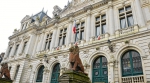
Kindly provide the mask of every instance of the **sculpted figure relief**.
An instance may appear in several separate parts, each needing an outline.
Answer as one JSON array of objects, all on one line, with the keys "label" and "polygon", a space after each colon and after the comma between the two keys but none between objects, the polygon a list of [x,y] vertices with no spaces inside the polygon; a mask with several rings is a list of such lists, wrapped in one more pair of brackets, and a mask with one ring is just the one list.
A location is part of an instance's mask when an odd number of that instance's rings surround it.
[{"label": "sculpted figure relief", "polygon": [[11,80],[10,75],[10,71],[8,69],[8,64],[7,63],[3,63],[2,65],[1,63],[1,67],[0,74],[1,72],[0,78],[4,77],[3,76],[3,74],[5,78]]},{"label": "sculpted figure relief", "polygon": [[77,44],[73,47],[69,48],[70,54],[69,55],[70,69],[77,71],[85,72],[84,71],[84,69],[83,65],[79,56],[79,46],[78,48]]}]

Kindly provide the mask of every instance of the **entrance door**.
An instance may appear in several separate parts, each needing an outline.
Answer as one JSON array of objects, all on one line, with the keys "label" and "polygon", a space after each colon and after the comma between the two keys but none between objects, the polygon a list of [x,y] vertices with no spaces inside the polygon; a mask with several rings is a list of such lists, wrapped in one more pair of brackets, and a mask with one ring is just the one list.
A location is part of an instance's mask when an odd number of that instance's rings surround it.
[{"label": "entrance door", "polygon": [[51,81],[50,83],[58,83],[58,78],[60,74],[60,64],[58,63],[54,66],[52,74]]},{"label": "entrance door", "polygon": [[92,79],[92,83],[108,83],[108,72],[107,65],[107,61],[106,57],[102,56],[101,56],[96,59],[95,60],[93,64],[93,71],[92,71],[93,73],[92,77],[93,75]]}]

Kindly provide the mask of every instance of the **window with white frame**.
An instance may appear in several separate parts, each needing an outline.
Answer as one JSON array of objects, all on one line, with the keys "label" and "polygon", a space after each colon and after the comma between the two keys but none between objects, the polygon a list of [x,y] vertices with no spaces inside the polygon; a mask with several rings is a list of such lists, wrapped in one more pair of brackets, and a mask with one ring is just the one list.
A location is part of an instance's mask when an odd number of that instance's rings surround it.
[{"label": "window with white frame", "polygon": [[22,26],[22,30],[26,29],[26,28],[28,24],[28,21],[26,24],[25,22]]},{"label": "window with white frame", "polygon": [[135,24],[134,23],[132,12],[132,9],[130,5],[129,6],[125,6],[125,7],[119,9],[119,16],[120,22],[120,26],[121,30],[123,28],[129,27]]},{"label": "window with white frame", "polygon": [[25,42],[24,43],[24,44],[22,52],[25,53],[27,45],[27,41]]},{"label": "window with white frame", "polygon": [[16,46],[14,54],[15,56],[17,54],[19,46],[19,44],[17,45]]},{"label": "window with white frame", "polygon": [[59,41],[58,46],[64,45],[66,41],[67,28],[63,28],[65,29],[61,29],[60,32],[59,37]]},{"label": "window with white frame", "polygon": [[75,42],[79,40],[83,40],[84,38],[84,32],[85,22],[81,22],[77,24],[76,25],[76,29]]},{"label": "window with white frame", "polygon": [[101,34],[105,34],[106,32],[106,14],[105,14],[95,17],[95,36],[97,37]]},{"label": "window with white frame", "polygon": [[45,44],[45,48],[43,49],[47,50],[45,49],[50,49],[51,39],[52,41],[52,35],[54,34],[50,33],[48,34],[47,35]]}]

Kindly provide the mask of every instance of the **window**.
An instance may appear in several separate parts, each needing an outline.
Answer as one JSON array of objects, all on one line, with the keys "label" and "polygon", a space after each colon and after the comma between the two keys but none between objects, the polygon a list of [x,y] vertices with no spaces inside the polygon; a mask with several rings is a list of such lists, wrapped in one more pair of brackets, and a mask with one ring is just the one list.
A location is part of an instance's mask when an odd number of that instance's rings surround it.
[{"label": "window", "polygon": [[16,48],[14,54],[15,55],[16,55],[19,47],[19,43],[17,46],[16,44]]},{"label": "window", "polygon": [[27,45],[27,42],[24,42],[24,44],[22,52],[25,53]]},{"label": "window", "polygon": [[28,23],[24,23],[22,26],[22,30],[26,29],[26,27]]},{"label": "window", "polygon": [[103,15],[97,16],[95,19],[95,36],[97,37],[101,34],[105,34],[106,32],[106,15],[104,13]]},{"label": "window", "polygon": [[39,68],[36,80],[36,82],[42,82],[43,77],[43,73],[44,67],[43,65]]},{"label": "window", "polygon": [[75,41],[82,40],[84,39],[84,32],[85,22],[82,22],[75,25],[77,26],[76,29]]},{"label": "window", "polygon": [[50,83],[58,83],[58,78],[60,74],[60,64],[58,62],[54,67],[52,72],[51,81]]},{"label": "window", "polygon": [[10,47],[8,52],[8,56],[9,56],[12,49],[12,47]]},{"label": "window", "polygon": [[60,30],[59,41],[58,46],[64,45],[66,40],[66,33],[67,35],[66,31],[67,33],[67,28],[62,29]]},{"label": "window", "polygon": [[119,13],[120,25],[121,29],[124,28],[132,26],[134,23],[133,19],[131,6],[126,6],[123,8],[119,9]]},{"label": "window", "polygon": [[16,70],[14,79],[16,80],[17,75],[19,70],[20,65],[18,65]]},{"label": "window", "polygon": [[54,34],[51,33],[49,34],[47,34],[45,45],[45,49],[44,47],[45,51],[46,49],[50,49],[51,39],[52,41],[52,35]]},{"label": "window", "polygon": [[122,67],[122,76],[129,76],[142,75],[143,73],[142,67],[141,58],[139,53],[133,50],[129,51],[123,54],[122,59],[121,57]]}]

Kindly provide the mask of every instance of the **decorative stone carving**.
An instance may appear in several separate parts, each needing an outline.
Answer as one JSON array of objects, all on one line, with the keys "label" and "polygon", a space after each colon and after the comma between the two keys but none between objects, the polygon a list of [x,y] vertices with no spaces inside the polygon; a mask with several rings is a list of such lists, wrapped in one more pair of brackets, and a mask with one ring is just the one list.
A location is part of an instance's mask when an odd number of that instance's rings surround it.
[{"label": "decorative stone carving", "polygon": [[110,51],[110,52],[114,52],[114,48],[115,44],[113,42],[112,44],[110,40],[108,40],[108,47]]},{"label": "decorative stone carving", "polygon": [[54,17],[59,15],[59,14],[62,10],[59,6],[56,5],[52,8],[54,9],[53,14]]},{"label": "decorative stone carving", "polygon": [[115,61],[114,56],[112,54],[110,57],[109,63],[114,63]]}]

